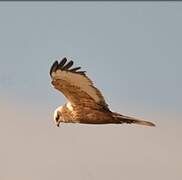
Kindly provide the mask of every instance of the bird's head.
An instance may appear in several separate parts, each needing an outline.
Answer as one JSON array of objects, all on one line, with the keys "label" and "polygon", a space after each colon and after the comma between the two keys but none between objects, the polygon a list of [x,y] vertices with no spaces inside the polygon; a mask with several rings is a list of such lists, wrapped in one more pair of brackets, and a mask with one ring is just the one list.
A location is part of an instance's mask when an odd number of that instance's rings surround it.
[{"label": "bird's head", "polygon": [[58,128],[60,124],[63,120],[62,117],[62,106],[59,106],[54,112],[54,121],[56,124]]}]

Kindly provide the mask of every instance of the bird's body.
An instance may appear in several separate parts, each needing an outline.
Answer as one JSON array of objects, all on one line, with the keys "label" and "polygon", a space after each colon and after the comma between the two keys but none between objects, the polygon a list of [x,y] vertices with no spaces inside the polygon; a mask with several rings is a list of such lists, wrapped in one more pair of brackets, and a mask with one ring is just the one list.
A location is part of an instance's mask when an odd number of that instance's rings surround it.
[{"label": "bird's body", "polygon": [[101,124],[112,123],[113,119],[112,114],[112,112],[107,110],[102,110],[92,109],[89,107],[83,107],[83,106],[78,108],[73,106],[68,102],[68,103],[61,107],[61,109],[60,109],[62,113],[62,119],[64,119],[64,122],[78,123],[91,124]]},{"label": "bird's body", "polygon": [[78,71],[80,67],[69,69],[73,65],[73,61],[71,61],[66,64],[67,60],[65,57],[59,64],[57,61],[52,65],[50,72],[51,77],[53,86],[64,94],[69,101],[63,106],[58,107],[55,111],[54,115],[54,119],[58,127],[61,122],[68,123],[72,123],[95,124],[113,124],[132,123],[150,126],[154,126],[154,124],[150,122],[141,120],[135,118],[122,115],[118,113],[112,112],[108,107],[100,91],[95,87],[90,79],[86,76],[85,71]]}]

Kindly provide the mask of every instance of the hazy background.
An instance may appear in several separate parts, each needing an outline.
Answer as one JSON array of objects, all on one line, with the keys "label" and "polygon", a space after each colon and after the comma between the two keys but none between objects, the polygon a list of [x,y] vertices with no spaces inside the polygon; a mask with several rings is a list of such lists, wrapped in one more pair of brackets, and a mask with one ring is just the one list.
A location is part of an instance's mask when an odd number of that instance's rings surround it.
[{"label": "hazy background", "polygon": [[[95,180],[99,179],[108,180],[115,179],[134,180],[182,180],[182,174],[182,109],[182,4],[175,2],[74,2],[1,2],[0,7],[0,110],[1,115],[0,136],[0,180],[7,180],[42,180],[58,179]],[[72,58],[77,66],[82,66],[95,83],[102,91],[111,109],[125,114],[150,120],[157,124],[157,128],[129,125],[114,125],[96,126],[64,124],[59,128],[54,125],[52,116],[55,108],[66,101],[64,97],[50,85],[49,69],[54,60],[64,57]]]}]

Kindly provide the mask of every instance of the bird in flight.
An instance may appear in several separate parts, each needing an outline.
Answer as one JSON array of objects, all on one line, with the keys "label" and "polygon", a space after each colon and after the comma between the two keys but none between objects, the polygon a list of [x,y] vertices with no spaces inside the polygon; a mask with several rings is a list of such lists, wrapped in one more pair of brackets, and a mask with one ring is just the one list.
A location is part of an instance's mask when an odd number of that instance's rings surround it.
[{"label": "bird in flight", "polygon": [[93,83],[86,74],[86,72],[81,70],[81,67],[73,67],[73,61],[67,61],[67,58],[64,57],[60,62],[56,61],[53,64],[50,70],[50,74],[52,81],[51,82],[55,89],[59,90],[69,100],[66,104],[57,108],[54,113],[54,121],[59,128],[60,123],[72,123],[95,124],[121,124],[125,123],[130,124],[136,124],[150,126],[155,126],[154,123],[127,116],[111,111],[106,103],[104,98],[100,91],[95,87]]}]

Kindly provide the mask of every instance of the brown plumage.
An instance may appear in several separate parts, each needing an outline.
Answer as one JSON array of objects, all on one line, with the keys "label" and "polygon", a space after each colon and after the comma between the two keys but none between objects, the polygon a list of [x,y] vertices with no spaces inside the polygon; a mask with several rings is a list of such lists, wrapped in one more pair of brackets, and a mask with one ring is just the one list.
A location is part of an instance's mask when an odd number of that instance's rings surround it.
[{"label": "brown plumage", "polygon": [[87,76],[85,71],[80,71],[81,67],[77,67],[71,68],[73,65],[73,61],[69,61],[67,64],[67,58],[63,58],[60,62],[56,61],[53,64],[50,70],[50,75],[52,79],[52,85],[58,90],[64,94],[68,101],[65,105],[57,108],[54,113],[54,119],[58,127],[61,122],[70,123],[98,124],[118,124],[127,123],[131,124],[132,123],[150,126],[156,126],[151,122],[145,121],[131,117],[126,116],[110,111],[100,91],[94,86],[92,82]]}]

